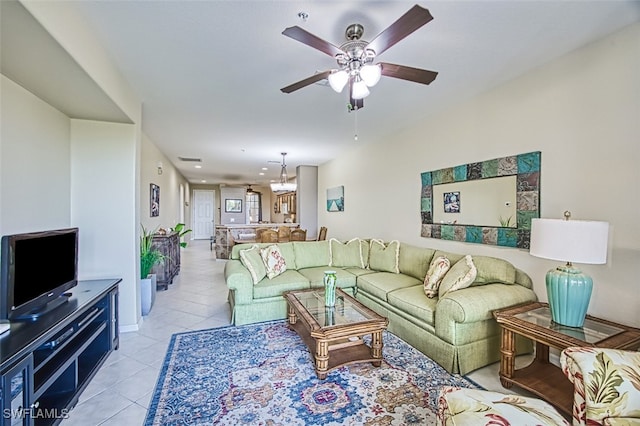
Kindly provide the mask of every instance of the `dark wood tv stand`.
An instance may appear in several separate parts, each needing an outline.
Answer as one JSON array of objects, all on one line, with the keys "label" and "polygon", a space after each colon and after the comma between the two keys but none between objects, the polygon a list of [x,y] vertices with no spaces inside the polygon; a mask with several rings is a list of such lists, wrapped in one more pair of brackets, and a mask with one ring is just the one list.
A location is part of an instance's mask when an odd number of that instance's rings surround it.
[{"label": "dark wood tv stand", "polygon": [[69,290],[72,294],[68,302],[32,321],[17,321],[11,323],[10,331],[0,336],[0,399],[2,406],[0,425],[55,425],[68,416],[71,408],[77,403],[79,396],[109,354],[118,347],[118,317],[117,312],[119,279],[80,281],[77,286]]}]

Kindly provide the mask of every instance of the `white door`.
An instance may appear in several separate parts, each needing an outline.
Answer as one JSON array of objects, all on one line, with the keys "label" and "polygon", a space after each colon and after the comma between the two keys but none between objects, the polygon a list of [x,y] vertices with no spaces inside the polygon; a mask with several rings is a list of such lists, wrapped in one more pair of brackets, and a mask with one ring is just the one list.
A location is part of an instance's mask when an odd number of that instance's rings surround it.
[{"label": "white door", "polygon": [[211,190],[193,190],[193,239],[208,239],[214,235],[214,197],[215,191]]}]

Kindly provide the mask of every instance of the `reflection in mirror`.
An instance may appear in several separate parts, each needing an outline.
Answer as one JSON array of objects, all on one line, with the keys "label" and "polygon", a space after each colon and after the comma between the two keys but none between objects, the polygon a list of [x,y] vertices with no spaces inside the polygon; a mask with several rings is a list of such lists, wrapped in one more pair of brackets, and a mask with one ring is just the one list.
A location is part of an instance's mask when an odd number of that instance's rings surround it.
[{"label": "reflection in mirror", "polygon": [[[433,189],[433,199],[435,204],[433,209],[434,223],[516,228],[516,175],[459,182],[437,185]],[[445,202],[452,197],[455,199],[453,207]]]},{"label": "reflection in mirror", "polygon": [[[421,173],[421,237],[523,248],[529,248],[531,219],[539,217],[540,183],[540,169],[541,153],[537,151],[523,154],[461,165],[433,171]],[[500,180],[507,177],[515,180],[515,198],[507,193],[498,193],[498,189],[486,189],[485,182],[488,186],[498,182],[506,182],[505,187],[514,187],[513,180]],[[494,207],[500,204],[511,209],[504,210]],[[496,199],[491,199],[491,195],[497,195]],[[488,206],[495,206],[487,210]],[[468,217],[467,213],[474,213]]]}]

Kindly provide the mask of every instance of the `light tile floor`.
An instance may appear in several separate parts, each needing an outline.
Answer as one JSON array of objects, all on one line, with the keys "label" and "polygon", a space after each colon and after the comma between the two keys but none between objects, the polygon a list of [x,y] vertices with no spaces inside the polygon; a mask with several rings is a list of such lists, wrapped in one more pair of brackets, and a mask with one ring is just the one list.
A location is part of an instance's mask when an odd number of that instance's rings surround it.
[{"label": "light tile floor", "polygon": [[[61,426],[139,426],[143,424],[170,339],[173,333],[230,325],[230,310],[227,300],[227,291],[223,273],[225,261],[216,261],[208,240],[191,241],[181,252],[181,271],[167,291],[157,291],[155,303],[149,315],[145,316],[139,331],[120,334],[120,348],[112,353],[80,397],[78,404],[71,412],[69,418],[62,421]],[[498,377],[499,362],[470,373],[469,378],[487,389],[508,392],[500,384]],[[525,358],[516,360],[518,365],[531,361]]]}]

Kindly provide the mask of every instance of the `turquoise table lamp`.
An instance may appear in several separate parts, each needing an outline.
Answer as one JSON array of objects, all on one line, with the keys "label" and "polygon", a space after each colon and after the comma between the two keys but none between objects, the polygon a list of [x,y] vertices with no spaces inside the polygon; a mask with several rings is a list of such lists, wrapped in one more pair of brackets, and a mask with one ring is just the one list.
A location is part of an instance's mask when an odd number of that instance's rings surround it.
[{"label": "turquoise table lamp", "polygon": [[606,264],[609,226],[608,222],[575,220],[570,220],[571,212],[565,211],[565,219],[532,219],[530,246],[530,254],[537,257],[555,260],[566,261],[566,265],[558,267],[549,271],[546,276],[546,283],[547,295],[553,321],[558,324],[571,327],[583,327],[592,291],[593,283],[592,278],[575,267],[572,263],[595,264]]}]

